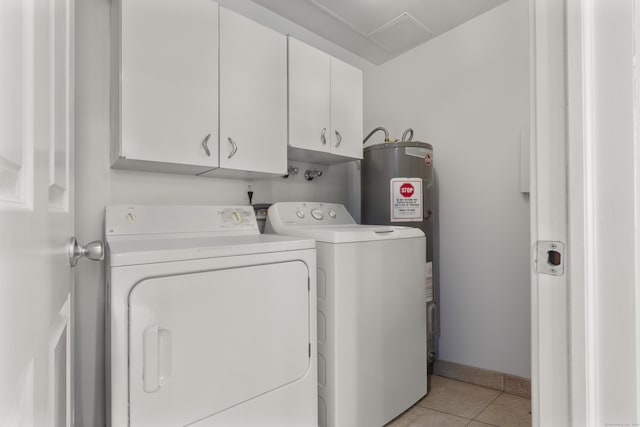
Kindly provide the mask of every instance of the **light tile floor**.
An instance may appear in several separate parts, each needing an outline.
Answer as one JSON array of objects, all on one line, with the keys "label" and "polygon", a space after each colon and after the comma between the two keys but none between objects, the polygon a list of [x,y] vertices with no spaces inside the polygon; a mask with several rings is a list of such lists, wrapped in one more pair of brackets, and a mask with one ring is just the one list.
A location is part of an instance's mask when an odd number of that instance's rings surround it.
[{"label": "light tile floor", "polygon": [[428,395],[385,427],[484,427],[488,426],[507,427],[531,427],[531,405],[530,400],[506,393],[434,375],[431,375],[431,388]]}]

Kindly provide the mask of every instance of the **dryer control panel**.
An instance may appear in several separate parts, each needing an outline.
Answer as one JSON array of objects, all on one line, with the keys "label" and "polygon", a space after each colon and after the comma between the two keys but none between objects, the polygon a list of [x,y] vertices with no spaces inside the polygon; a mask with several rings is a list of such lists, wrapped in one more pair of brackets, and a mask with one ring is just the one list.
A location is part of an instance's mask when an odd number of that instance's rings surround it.
[{"label": "dryer control panel", "polygon": [[254,210],[252,208],[238,207],[228,207],[219,210],[218,212],[220,216],[220,227],[225,228],[239,229],[251,227],[256,223]]},{"label": "dryer control panel", "polygon": [[254,209],[249,206],[200,206],[124,205],[107,206],[106,213],[106,236],[125,235],[160,235],[181,233],[204,233],[213,235],[226,234],[259,234]]}]

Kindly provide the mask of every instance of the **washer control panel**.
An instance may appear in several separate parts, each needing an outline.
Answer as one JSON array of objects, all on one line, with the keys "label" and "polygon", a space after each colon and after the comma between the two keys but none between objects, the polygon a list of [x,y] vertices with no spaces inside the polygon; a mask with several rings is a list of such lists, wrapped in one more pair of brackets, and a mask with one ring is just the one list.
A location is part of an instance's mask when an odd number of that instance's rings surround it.
[{"label": "washer control panel", "polygon": [[320,225],[324,226],[339,225],[349,225],[357,223],[342,204],[330,203],[304,202],[280,202],[275,204],[270,208],[268,216],[271,221],[278,221],[285,225],[308,226]]}]

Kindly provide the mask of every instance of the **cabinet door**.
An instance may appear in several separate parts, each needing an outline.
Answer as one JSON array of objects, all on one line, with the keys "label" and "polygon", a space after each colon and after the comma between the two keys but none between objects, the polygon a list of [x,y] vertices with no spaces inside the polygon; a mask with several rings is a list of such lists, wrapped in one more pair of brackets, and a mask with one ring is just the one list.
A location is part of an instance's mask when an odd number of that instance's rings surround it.
[{"label": "cabinet door", "polygon": [[330,56],[289,36],[288,43],[289,117],[289,145],[293,147],[326,152],[330,151],[330,80]]},{"label": "cabinet door", "polygon": [[363,82],[362,71],[335,58],[331,58],[331,149],[334,154],[361,159],[363,150],[362,146],[363,134]]},{"label": "cabinet door", "polygon": [[217,136],[218,132],[218,4],[210,0],[122,0],[121,5],[121,78],[120,95],[121,144],[119,156],[131,159],[212,167],[218,166]]},{"label": "cabinet door", "polygon": [[286,93],[286,37],[234,12],[221,8],[220,15],[220,168],[282,174],[286,173],[287,152]]}]

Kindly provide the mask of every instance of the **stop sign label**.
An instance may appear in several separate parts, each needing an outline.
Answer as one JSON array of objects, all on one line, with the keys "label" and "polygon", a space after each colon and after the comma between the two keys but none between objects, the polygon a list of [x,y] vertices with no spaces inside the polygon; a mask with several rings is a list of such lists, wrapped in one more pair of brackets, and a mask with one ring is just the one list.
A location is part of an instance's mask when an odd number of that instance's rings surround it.
[{"label": "stop sign label", "polygon": [[390,180],[390,222],[423,221],[422,178],[411,178],[395,177]]},{"label": "stop sign label", "polygon": [[407,198],[412,196],[413,195],[415,190],[414,189],[413,185],[409,183],[405,183],[401,185],[400,189],[400,193],[403,197]]}]

